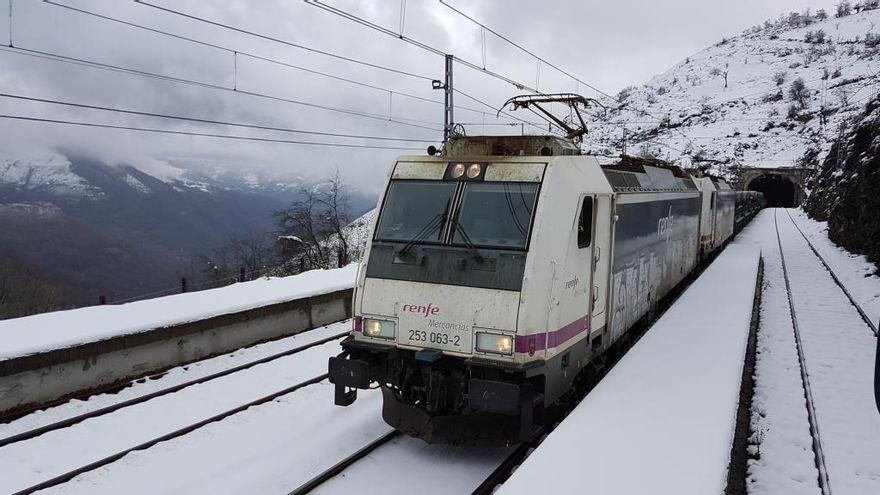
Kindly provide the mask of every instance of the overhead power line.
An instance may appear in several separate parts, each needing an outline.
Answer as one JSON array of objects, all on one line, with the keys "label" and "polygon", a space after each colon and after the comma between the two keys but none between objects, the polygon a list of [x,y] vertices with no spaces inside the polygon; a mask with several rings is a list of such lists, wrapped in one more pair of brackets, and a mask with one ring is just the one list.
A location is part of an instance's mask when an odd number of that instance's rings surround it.
[{"label": "overhead power line", "polygon": [[[303,0],[308,4],[313,5],[334,14],[390,36],[394,37],[435,54],[446,55],[442,50],[414,39],[404,36],[351,13],[328,5],[318,0]],[[501,35],[496,31],[466,15],[465,17],[476,24],[537,59],[539,63],[543,63],[550,66],[618,103],[621,103],[618,99],[573,76],[569,73],[552,64],[520,45]],[[469,62],[458,57],[454,57],[456,62],[514,85],[518,88],[527,90],[534,93],[543,94],[536,89],[502,75],[486,69],[476,64]],[[681,130],[674,130],[694,147],[707,151],[700,145],[692,141]],[[657,117],[644,110],[634,109],[639,113],[657,119]],[[462,13],[454,8],[456,12]],[[443,2],[447,7],[451,7]]]},{"label": "overhead power line", "polygon": [[[520,118],[503,110],[503,108],[499,109],[486,102],[471,95],[456,88],[453,88],[453,91],[475,102],[479,103],[496,112],[506,115],[510,118],[516,120],[520,124],[530,125],[543,131],[543,125]],[[513,124],[517,125],[519,124],[515,123]]]},{"label": "overhead power line", "polygon": [[[303,48],[303,45],[260,33],[255,31],[246,29],[184,12],[152,3],[145,0],[135,0],[135,2],[141,5],[157,9],[164,12],[225,29],[262,39],[297,48]],[[519,87],[523,87],[517,82],[471,63],[466,62],[456,58],[456,61],[474,69],[497,77],[503,80]],[[422,47],[429,50],[433,53],[446,56],[443,52],[427,45]],[[507,117],[522,122],[527,122],[522,119],[512,116],[508,113],[502,113]],[[389,33],[396,37],[406,41],[409,39],[389,31]],[[483,113],[478,110],[465,107],[456,106],[456,108],[463,108],[474,112]],[[497,111],[492,105],[484,104],[490,108]],[[422,79],[434,80],[432,78],[422,77]],[[341,57],[347,60],[351,57]],[[476,102],[485,103],[483,102],[475,99]],[[498,118],[497,114],[491,118]],[[532,91],[531,88],[525,87]],[[380,26],[375,26],[382,29]]]},{"label": "overhead power line", "polygon": [[237,27],[182,12],[145,1],[139,0],[134,0],[135,3],[200,22],[206,23],[212,25],[269,41],[319,54],[340,60],[394,73],[420,79],[427,81],[431,81],[435,78],[385,66],[315,48],[307,45],[300,44]]},{"label": "overhead power line", "polygon": [[[111,22],[160,35],[226,52],[234,57],[246,57],[272,64],[301,71],[339,81],[391,94],[439,105],[443,105],[443,102],[429,98],[368,83],[291,63],[242,50],[225,46],[151,27],[92,11],[61,3],[54,0],[42,0],[48,4]],[[464,106],[456,106],[458,108],[484,115],[489,115],[485,112]],[[391,67],[383,66],[385,69],[393,71]]]},{"label": "overhead power line", "polygon": [[[537,60],[539,69],[542,63],[571,78],[573,80],[595,91],[599,94],[619,104],[623,103],[619,99],[582,80],[571,73],[552,63],[520,44],[514,41],[501,33],[451,5],[443,0],[438,0],[441,4],[481,28],[493,34],[502,40],[522,51]],[[705,148],[694,142],[683,132],[676,129],[675,132],[680,135],[693,146],[701,149],[706,152]],[[634,108],[634,112],[659,120],[662,120],[643,109]],[[308,3],[311,0],[304,0]]]},{"label": "overhead power line", "polygon": [[0,119],[39,122],[86,127],[134,131],[196,137],[201,137],[245,141],[315,146],[372,149],[399,150],[415,150],[422,151],[422,148],[411,148],[392,146],[368,145],[341,143],[318,142],[234,135],[228,135],[175,130],[117,125],[55,119],[6,114],[0,114]]},{"label": "overhead power line", "polygon": [[[304,0],[306,4],[312,5],[341,17],[352,21],[374,30],[405,42],[434,54],[445,57],[448,54],[442,50],[433,46],[410,37],[398,33],[360,17],[343,10],[328,5],[318,0]],[[512,85],[521,90],[525,90],[534,93],[543,94],[535,88],[533,88],[524,83],[503,75],[472,62],[465,60],[453,55],[455,62],[495,78]],[[134,0],[144,4],[143,0]]]},{"label": "overhead power line", "polygon": [[429,143],[437,141],[433,139],[415,139],[384,136],[376,136],[295,129],[265,125],[243,123],[159,113],[109,107],[29,96],[4,93],[0,93],[0,97],[26,101],[44,103],[86,109],[111,112],[197,123],[217,125],[300,134],[372,140]]},{"label": "overhead power line", "polygon": [[433,122],[417,121],[406,122],[399,118],[338,107],[334,107],[310,102],[227,87],[211,83],[166,75],[99,62],[47,52],[17,47],[0,47],[0,51],[78,65],[96,69],[150,78],[170,82],[195,86],[203,88],[239,94],[275,101],[298,105],[388,122],[440,132],[441,129],[411,122],[422,122],[426,124],[433,124]]},{"label": "overhead power line", "polygon": [[530,50],[507,37],[490,27],[477,20],[471,16],[456,8],[443,0],[439,0],[439,3],[476,25],[489,32],[511,45],[515,47],[546,65],[565,75],[575,81],[593,90],[597,93],[610,98],[615,99],[615,98],[596,87],[582,80],[565,70],[541,57]]}]

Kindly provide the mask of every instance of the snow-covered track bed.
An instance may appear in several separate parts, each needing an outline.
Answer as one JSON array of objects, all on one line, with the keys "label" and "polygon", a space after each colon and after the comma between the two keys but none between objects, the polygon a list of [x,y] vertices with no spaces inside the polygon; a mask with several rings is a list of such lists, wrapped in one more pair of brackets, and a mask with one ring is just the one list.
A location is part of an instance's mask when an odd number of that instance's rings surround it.
[{"label": "snow-covered track bed", "polygon": [[828,272],[834,281],[857,311],[863,320],[877,337],[878,333],[878,322],[870,318],[860,303],[847,288],[835,271],[813,243],[800,227],[792,215],[791,210],[786,210],[788,216],[811,250],[816,256]]},{"label": "snow-covered track bed", "polygon": [[[761,332],[768,332],[758,367],[757,383],[759,416],[757,423],[759,456],[750,469],[751,493],[769,493],[784,489],[788,493],[845,493],[850,495],[875,494],[880,490],[880,422],[871,397],[875,339],[874,327],[797,225],[789,212],[774,210],[772,214],[778,252],[767,262],[780,265],[779,269],[767,271],[772,279],[765,293]],[[783,339],[794,347],[787,364],[781,362]],[[780,392],[789,396],[785,401],[768,395],[784,381],[789,384]],[[780,363],[771,375],[771,367],[774,360]],[[787,301],[779,301],[783,286]],[[799,377],[799,388],[795,390],[795,376]]]},{"label": "snow-covered track bed", "polygon": [[90,471],[40,493],[61,494],[120,494],[191,493],[231,494],[249,493],[287,494],[354,452],[392,431],[381,419],[381,393],[370,391],[363,394],[358,403],[348,408],[333,406],[333,385],[323,380],[194,430],[187,434],[160,442],[147,449],[134,451],[104,468]]},{"label": "snow-covered track bed", "polygon": [[[202,369],[199,363],[171,371],[154,381],[136,384],[121,391],[118,398],[110,394],[91,398],[85,407],[62,405],[3,426],[4,437],[0,438],[0,493],[27,493],[64,483],[81,474],[115,462],[132,452],[149,448],[159,443],[182,437],[207,425],[223,420],[255,406],[271,402],[326,379],[326,359],[338,351],[338,340],[345,335],[346,323],[341,323],[209,360]],[[155,384],[167,380],[163,387]]]},{"label": "snow-covered track bed", "polygon": [[302,485],[291,491],[288,495],[303,495],[309,493],[339,475],[351,466],[368,456],[373,451],[389,442],[400,435],[400,431],[392,430],[366,445],[328,468]]},{"label": "snow-covered track bed", "polygon": [[[186,388],[230,375],[250,368],[305,351],[313,347],[343,338],[349,333],[346,331],[321,338],[317,340],[280,352],[186,381],[148,392],[95,409],[72,416],[24,431],[0,438],[0,448],[11,444],[34,438],[43,434],[79,423],[85,420],[95,418],[169,394],[181,391]],[[143,380],[138,380],[129,384],[130,387]]]},{"label": "snow-covered track bed", "polygon": [[446,445],[433,445],[391,431],[381,439],[381,444],[373,446],[364,455],[360,455],[341,470],[336,470],[319,484],[305,485],[291,492],[290,495],[355,493],[384,495],[416,493],[430,495],[481,493],[486,481],[495,471],[518,448],[514,447],[458,447]]}]

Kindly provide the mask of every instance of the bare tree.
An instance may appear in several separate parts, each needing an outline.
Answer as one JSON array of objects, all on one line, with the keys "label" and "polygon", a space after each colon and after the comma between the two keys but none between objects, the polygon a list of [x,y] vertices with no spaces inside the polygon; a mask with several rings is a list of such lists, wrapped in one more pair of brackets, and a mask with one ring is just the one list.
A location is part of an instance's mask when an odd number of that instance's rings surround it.
[{"label": "bare tree", "polygon": [[238,235],[234,235],[230,240],[229,245],[235,261],[235,266],[239,268],[244,268],[247,278],[252,279],[261,275],[269,264],[270,245],[263,237],[255,235],[242,236]]},{"label": "bare tree", "polygon": [[810,92],[802,78],[798,78],[792,82],[788,93],[791,100],[797,102],[801,109],[807,108]]},{"label": "bare tree", "polygon": [[20,317],[59,309],[60,291],[56,285],[38,274],[22,268],[21,264],[6,257],[0,252],[0,319]]},{"label": "bare tree", "polygon": [[350,210],[347,189],[341,176],[338,171],[329,179],[314,186],[301,188],[300,198],[284,210],[276,212],[278,228],[278,252],[286,268],[286,273],[296,273],[299,268],[327,268],[348,263],[352,259],[351,247],[346,236],[345,228],[350,222]]},{"label": "bare tree", "polygon": [[339,265],[343,266],[350,262],[350,247],[343,228],[351,222],[349,201],[345,185],[338,169],[337,169],[333,177],[324,183],[325,187],[323,194],[319,195],[318,199],[326,214],[326,225],[332,236],[331,243],[336,244]]},{"label": "bare tree", "polygon": [[716,77],[723,77],[725,90],[728,86],[729,64],[726,63],[723,69],[717,67],[712,69],[709,74]]}]

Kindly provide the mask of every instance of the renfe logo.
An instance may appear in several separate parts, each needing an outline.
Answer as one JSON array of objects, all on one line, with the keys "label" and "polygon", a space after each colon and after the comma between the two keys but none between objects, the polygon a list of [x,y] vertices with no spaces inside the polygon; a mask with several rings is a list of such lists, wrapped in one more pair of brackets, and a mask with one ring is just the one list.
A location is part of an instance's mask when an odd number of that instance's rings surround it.
[{"label": "renfe logo", "polygon": [[674,217],[672,213],[672,208],[670,205],[668,216],[660,218],[658,222],[658,228],[657,232],[659,237],[664,237],[668,239],[670,232],[674,225]]},{"label": "renfe logo", "polygon": [[402,309],[404,312],[408,312],[421,314],[425,317],[437,315],[439,312],[439,308],[435,307],[431,304],[425,306],[405,304]]}]

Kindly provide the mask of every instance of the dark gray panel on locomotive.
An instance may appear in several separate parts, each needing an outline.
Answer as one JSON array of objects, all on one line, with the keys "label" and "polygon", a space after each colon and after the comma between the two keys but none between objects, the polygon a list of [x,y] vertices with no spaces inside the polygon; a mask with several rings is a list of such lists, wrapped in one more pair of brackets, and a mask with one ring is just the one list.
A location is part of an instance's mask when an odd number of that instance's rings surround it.
[{"label": "dark gray panel on locomotive", "polygon": [[376,278],[464,286],[491,289],[521,291],[525,266],[526,252],[483,249],[471,250],[446,246],[413,246],[407,254],[401,258],[398,254],[402,246],[398,244],[373,242],[368,262],[366,276]]},{"label": "dark gray panel on locomotive", "polygon": [[619,337],[682,280],[697,262],[701,200],[698,194],[690,198],[664,199],[634,203],[618,204],[616,212],[618,218],[616,224],[614,257],[612,267],[610,328],[612,341]]}]

